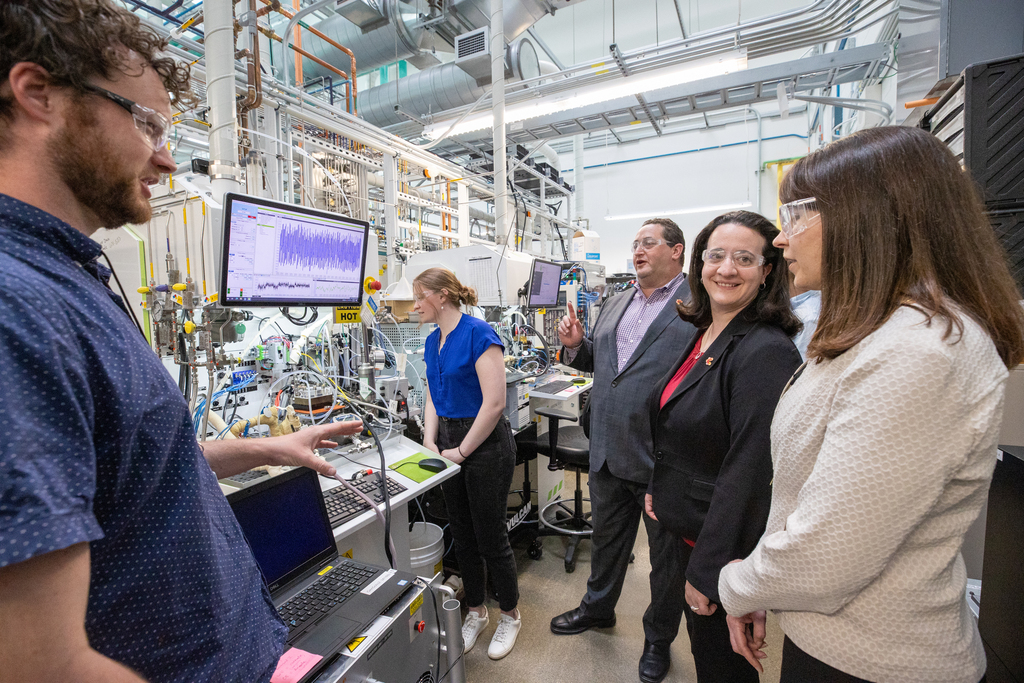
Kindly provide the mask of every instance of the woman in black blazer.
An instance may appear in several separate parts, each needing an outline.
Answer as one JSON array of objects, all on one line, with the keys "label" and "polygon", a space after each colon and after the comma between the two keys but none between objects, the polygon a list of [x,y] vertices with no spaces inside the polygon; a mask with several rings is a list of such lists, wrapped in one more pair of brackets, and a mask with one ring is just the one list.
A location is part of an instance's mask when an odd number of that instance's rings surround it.
[{"label": "woman in black blazer", "polygon": [[743,658],[732,651],[724,610],[718,608],[718,578],[723,565],[752,551],[765,528],[771,497],[770,427],[775,406],[787,381],[801,364],[800,356],[791,339],[802,327],[789,305],[787,269],[780,250],[771,244],[778,230],[757,213],[741,211],[720,215],[701,231],[694,244],[689,273],[691,300],[676,303],[681,318],[695,325],[697,334],[651,396],[651,418],[654,441],[655,465],[646,500],[647,511],[684,543],[688,631],[699,683],[757,681],[758,675]]}]

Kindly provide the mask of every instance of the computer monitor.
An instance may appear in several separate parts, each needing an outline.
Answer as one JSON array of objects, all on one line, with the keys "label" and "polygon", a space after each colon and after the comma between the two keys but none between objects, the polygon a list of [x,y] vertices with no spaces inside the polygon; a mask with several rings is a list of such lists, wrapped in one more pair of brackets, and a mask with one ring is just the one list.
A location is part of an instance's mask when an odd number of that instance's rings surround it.
[{"label": "computer monitor", "polygon": [[261,307],[306,306],[356,306],[361,305],[369,224],[365,222],[326,211],[228,192],[225,198],[220,303],[225,306]]},{"label": "computer monitor", "polygon": [[533,265],[528,293],[528,308],[539,308],[556,307],[558,303],[558,298],[562,269],[560,264],[539,259],[535,259]]}]

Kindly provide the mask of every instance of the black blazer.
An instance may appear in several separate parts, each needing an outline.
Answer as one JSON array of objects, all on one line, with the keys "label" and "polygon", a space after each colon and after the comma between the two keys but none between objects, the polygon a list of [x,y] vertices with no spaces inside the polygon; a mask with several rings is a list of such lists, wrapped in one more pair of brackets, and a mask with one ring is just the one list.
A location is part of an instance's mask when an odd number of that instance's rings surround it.
[{"label": "black blazer", "polygon": [[719,603],[718,580],[721,568],[730,561],[747,556],[754,549],[765,528],[771,501],[772,461],[770,447],[770,428],[779,395],[802,360],[792,341],[777,327],[747,320],[742,313],[736,316],[697,362],[663,407],[659,408],[662,392],[696,344],[696,337],[683,348],[673,367],[656,387],[650,399],[650,416],[654,441],[655,464],[648,492],[653,495],[653,509],[660,522],[672,533],[696,542],[686,570],[686,579],[713,602]]}]

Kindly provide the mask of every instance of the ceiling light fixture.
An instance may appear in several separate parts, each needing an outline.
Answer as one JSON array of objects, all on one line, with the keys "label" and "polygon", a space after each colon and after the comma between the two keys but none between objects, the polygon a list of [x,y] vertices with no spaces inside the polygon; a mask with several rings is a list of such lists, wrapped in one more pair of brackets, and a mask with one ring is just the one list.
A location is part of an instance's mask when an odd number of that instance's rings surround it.
[{"label": "ceiling light fixture", "polygon": [[640,213],[609,216],[605,216],[603,220],[610,221],[664,217],[668,217],[678,215],[683,215],[707,212],[723,212],[729,210],[734,210],[752,207],[752,203],[748,201],[743,203],[714,206],[708,206],[675,210]]},{"label": "ceiling light fixture", "polygon": [[[646,93],[702,79],[747,69],[747,57],[744,49],[665,68],[621,78],[611,81],[576,88],[531,101],[522,102],[507,106],[505,112],[505,122],[509,124],[617,99]],[[451,135],[457,135],[493,127],[493,115],[489,112],[481,112],[469,116],[452,129]],[[447,131],[453,121],[437,121],[424,128],[423,135],[428,138],[435,139]]]}]

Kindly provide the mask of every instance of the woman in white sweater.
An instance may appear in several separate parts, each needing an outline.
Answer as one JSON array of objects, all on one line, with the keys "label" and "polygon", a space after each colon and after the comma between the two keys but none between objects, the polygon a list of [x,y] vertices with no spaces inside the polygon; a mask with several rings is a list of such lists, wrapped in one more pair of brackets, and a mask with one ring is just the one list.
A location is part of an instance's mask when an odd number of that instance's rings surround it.
[{"label": "woman in white sweater", "polygon": [[800,287],[822,291],[821,314],[803,366],[780,399],[772,425],[773,497],[766,532],[750,556],[724,568],[718,589],[729,620],[733,648],[760,671],[766,609],[776,613],[784,634],[781,683],[872,681],[975,683],[985,678],[985,657],[976,626],[965,600],[966,572],[960,551],[964,535],[983,507],[994,466],[1007,369],[1024,359],[1024,314],[1004,257],[969,179],[951,153],[932,136],[919,129],[896,127],[866,130],[825,147],[798,162],[782,181],[779,245]]}]

